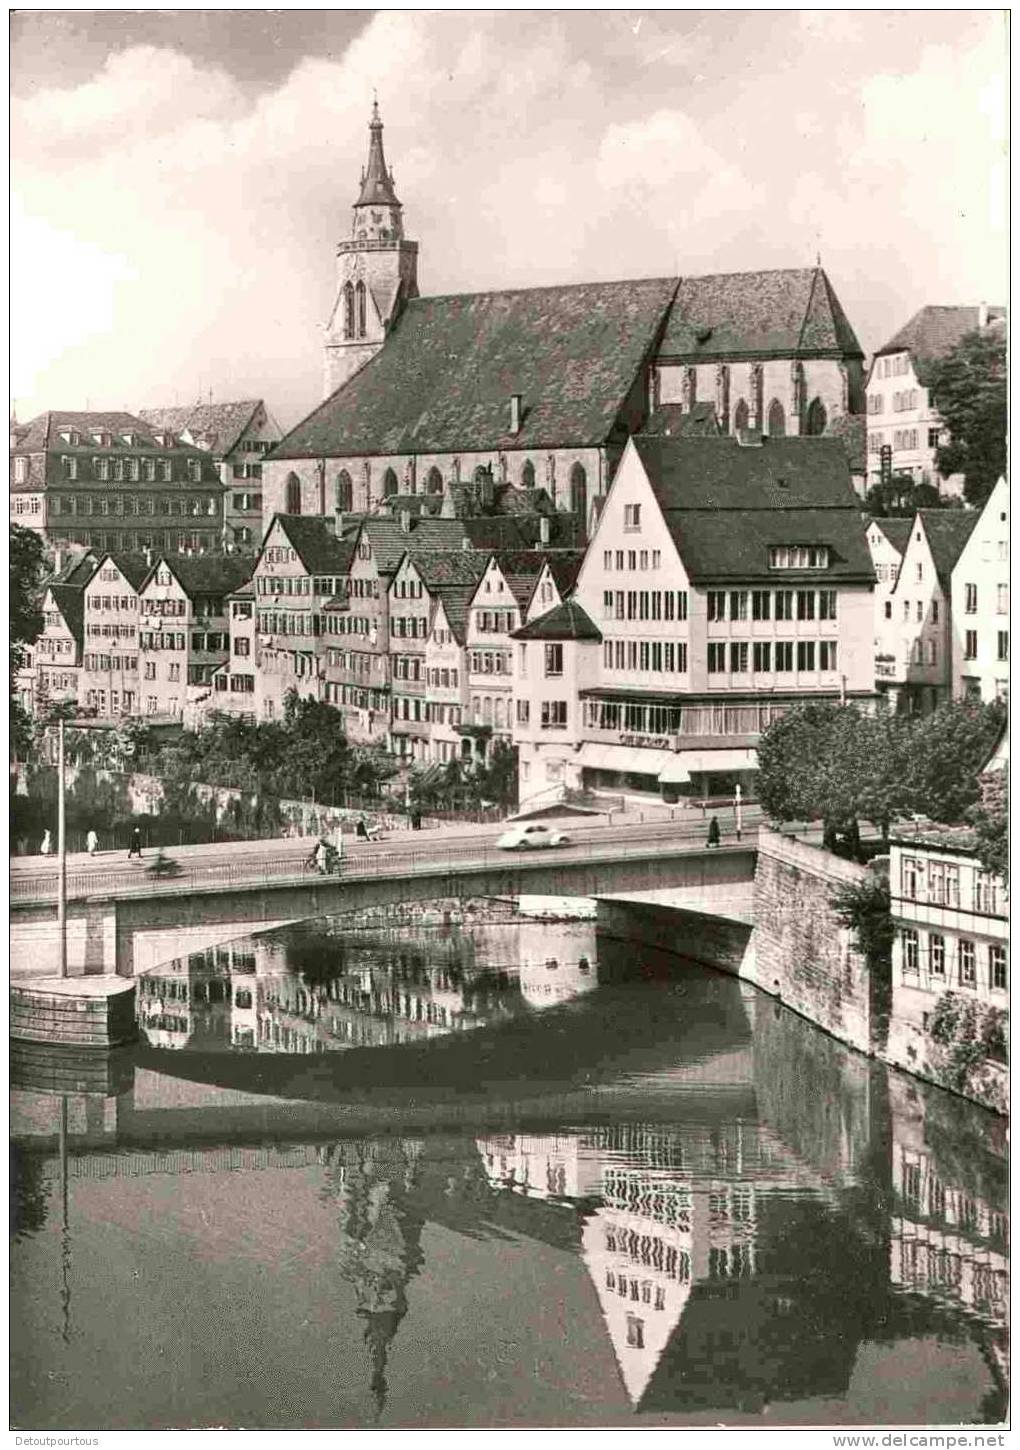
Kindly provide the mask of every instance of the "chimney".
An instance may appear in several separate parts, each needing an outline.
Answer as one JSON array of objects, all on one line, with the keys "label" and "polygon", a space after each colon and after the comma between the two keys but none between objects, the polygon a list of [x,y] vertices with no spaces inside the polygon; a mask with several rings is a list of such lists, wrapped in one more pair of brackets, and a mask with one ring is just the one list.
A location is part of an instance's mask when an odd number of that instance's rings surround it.
[{"label": "chimney", "polygon": [[551,522],[548,516],[543,514],[539,518],[540,538],[540,544],[544,546],[548,546],[550,542],[551,526]]},{"label": "chimney", "polygon": [[514,393],[510,397],[510,415],[509,430],[510,434],[515,435],[519,434],[521,430],[522,412],[522,395]]},{"label": "chimney", "polygon": [[142,551],[144,556],[147,568],[151,568],[152,562],[152,550],[150,546],[145,546]]},{"label": "chimney", "polygon": [[399,525],[401,533],[408,534],[411,532],[411,520],[412,516],[409,508],[402,508],[399,512]]},{"label": "chimney", "polygon": [[981,302],[978,307],[978,330],[984,330],[988,324],[988,313],[989,309],[987,303]]}]

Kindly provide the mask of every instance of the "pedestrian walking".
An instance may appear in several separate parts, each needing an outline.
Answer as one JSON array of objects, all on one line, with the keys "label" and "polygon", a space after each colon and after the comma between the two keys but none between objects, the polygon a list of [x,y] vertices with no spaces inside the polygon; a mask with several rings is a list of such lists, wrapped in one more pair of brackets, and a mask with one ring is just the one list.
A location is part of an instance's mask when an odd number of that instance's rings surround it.
[{"label": "pedestrian walking", "polygon": [[90,856],[94,856],[98,850],[99,840],[97,833],[94,829],[90,829],[87,834],[86,841],[87,851]]},{"label": "pedestrian walking", "polygon": [[362,816],[358,820],[356,824],[356,835],[359,840],[369,840],[369,834],[366,819]]},{"label": "pedestrian walking", "polygon": [[136,827],[132,829],[128,854],[128,860],[136,856],[140,861],[142,858],[142,840],[140,828]]},{"label": "pedestrian walking", "polygon": [[713,816],[710,821],[708,830],[707,847],[717,847],[720,843],[720,829],[717,816]]},{"label": "pedestrian walking", "polygon": [[47,856],[52,853],[52,843],[50,830],[46,828],[40,848],[40,854]]}]

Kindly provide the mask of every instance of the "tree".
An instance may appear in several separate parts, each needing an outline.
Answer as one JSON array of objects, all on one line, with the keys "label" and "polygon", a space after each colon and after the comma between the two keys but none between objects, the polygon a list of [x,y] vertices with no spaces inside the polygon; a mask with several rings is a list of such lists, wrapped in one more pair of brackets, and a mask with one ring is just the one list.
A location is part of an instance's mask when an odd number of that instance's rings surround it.
[{"label": "tree", "polygon": [[964,473],[964,494],[969,504],[980,507],[998,479],[1006,473],[1007,395],[1007,364],[1005,332],[997,329],[971,332],[947,356],[931,364],[928,390],[950,434],[950,442],[938,449],[937,462],[941,474]]},{"label": "tree", "polygon": [[11,750],[27,750],[31,740],[30,725],[16,693],[16,677],[24,665],[27,646],[35,641],[43,627],[41,608],[42,583],[46,570],[42,536],[36,532],[12,523],[9,533],[10,565],[10,632],[9,695],[11,702]]},{"label": "tree", "polygon": [[957,501],[941,495],[936,487],[929,483],[916,483],[910,474],[898,473],[893,475],[889,482],[875,484],[868,491],[865,498],[865,511],[875,517],[914,517],[918,510],[958,506]]},{"label": "tree", "polygon": [[970,811],[969,818],[974,826],[977,838],[980,861],[984,869],[1009,883],[1009,842],[1008,819],[1009,793],[1008,766],[992,773],[980,781],[981,799]]},{"label": "tree", "polygon": [[1002,729],[1005,717],[1005,707],[999,700],[988,704],[960,701],[945,704],[928,716],[916,717],[908,721],[909,748],[902,758],[903,774],[903,796],[901,809],[922,813],[934,820],[947,823],[960,823],[980,798],[980,772]]}]

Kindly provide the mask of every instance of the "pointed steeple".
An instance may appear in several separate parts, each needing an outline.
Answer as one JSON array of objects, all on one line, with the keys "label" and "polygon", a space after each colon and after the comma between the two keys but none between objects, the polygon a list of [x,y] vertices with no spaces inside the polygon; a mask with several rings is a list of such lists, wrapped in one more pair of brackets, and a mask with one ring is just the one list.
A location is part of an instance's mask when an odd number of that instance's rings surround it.
[{"label": "pointed steeple", "polygon": [[377,100],[373,100],[372,116],[369,124],[370,136],[368,163],[362,175],[360,193],[356,206],[375,205],[401,206],[394,189],[392,172],[387,169],[383,146],[383,128]]}]

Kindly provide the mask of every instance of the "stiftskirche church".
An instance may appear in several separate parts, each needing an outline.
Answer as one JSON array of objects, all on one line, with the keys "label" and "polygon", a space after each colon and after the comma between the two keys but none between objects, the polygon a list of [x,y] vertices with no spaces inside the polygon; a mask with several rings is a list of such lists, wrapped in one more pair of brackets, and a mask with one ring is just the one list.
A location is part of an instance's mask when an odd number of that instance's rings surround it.
[{"label": "stiftskirche church", "polygon": [[838,419],[864,412],[863,352],[823,268],[634,280],[431,297],[418,296],[418,244],[405,238],[402,207],[384,154],[382,122],[376,105],[371,115],[369,149],[349,237],[337,243],[337,294],[325,334],[325,401],[283,438],[264,461],[264,524],[276,513],[334,516],[393,508],[406,496],[439,495],[480,479],[543,490],[587,529],[595,501],[604,496],[629,436],[642,431],[681,435],[689,430],[795,436],[841,431]]}]

